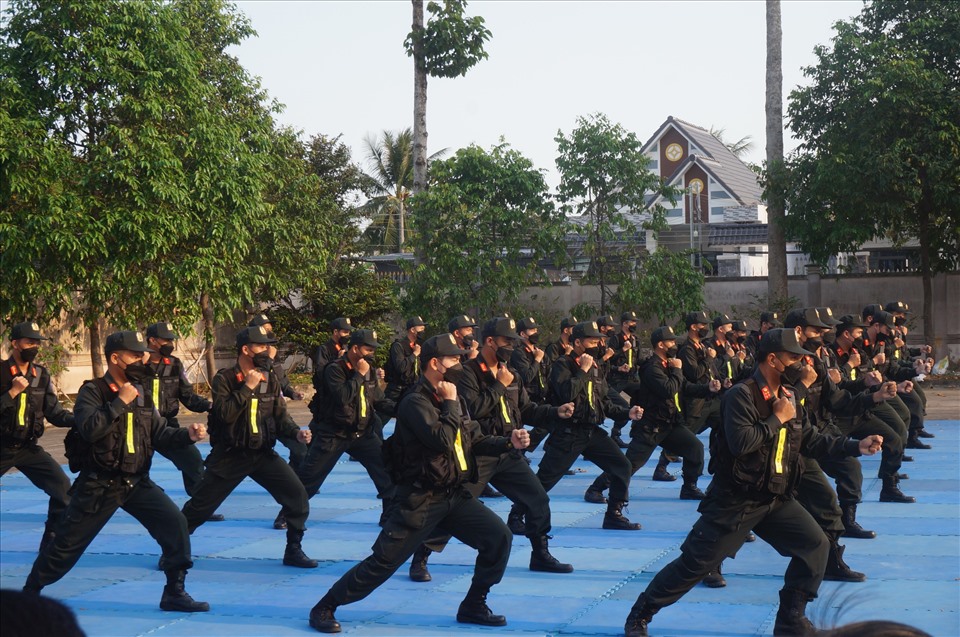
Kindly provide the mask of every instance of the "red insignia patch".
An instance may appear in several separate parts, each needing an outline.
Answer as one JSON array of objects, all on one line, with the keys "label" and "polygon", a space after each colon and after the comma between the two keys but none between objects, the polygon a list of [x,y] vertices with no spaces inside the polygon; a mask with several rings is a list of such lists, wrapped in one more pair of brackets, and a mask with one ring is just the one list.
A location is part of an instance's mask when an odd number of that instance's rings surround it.
[{"label": "red insignia patch", "polygon": [[772,396],[770,391],[768,387],[764,386],[761,390],[762,395],[765,400],[770,400]]}]

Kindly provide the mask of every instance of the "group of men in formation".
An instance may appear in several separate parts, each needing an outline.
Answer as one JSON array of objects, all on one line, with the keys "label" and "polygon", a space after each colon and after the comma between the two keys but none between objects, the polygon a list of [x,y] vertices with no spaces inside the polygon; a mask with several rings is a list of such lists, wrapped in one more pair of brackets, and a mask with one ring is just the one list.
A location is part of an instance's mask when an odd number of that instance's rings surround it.
[{"label": "group of men in formation", "polygon": [[[35,362],[43,337],[36,322],[15,324],[10,335],[10,357],[0,363],[0,425],[3,474],[14,466],[51,498],[40,550],[23,590],[36,593],[65,576],[117,509],[122,507],[146,528],[163,549],[158,567],[167,575],[159,607],[175,612],[209,611],[209,604],[194,600],[183,586],[191,560],[190,537],[204,522],[224,519],[216,509],[247,476],[266,489],[280,505],[273,527],[287,531],[283,564],[304,569],[318,566],[301,547],[311,500],[345,452],[366,469],[382,502],[381,530],[368,557],[342,576],[309,612],[309,624],[320,632],[340,632],[335,609],[368,596],[413,556],[408,576],[416,582],[430,581],[428,558],[454,537],[478,551],[472,582],[456,614],[459,622],[499,626],[507,621],[487,606],[487,594],[504,574],[514,534],[529,538],[531,571],[570,573],[574,569],[550,553],[550,492],[581,456],[603,470],[584,495],[586,501],[606,505],[602,528],[635,532],[642,526],[624,516],[632,476],[661,448],[654,480],[674,481],[668,465],[682,459],[680,499],[699,501],[700,516],[681,548],[681,556],[659,572],[631,609],[624,628],[627,636],[645,635],[654,614],[699,583],[723,587],[722,562],[758,536],[789,558],[774,634],[803,635],[814,631],[804,612],[823,580],[864,581],[844,560],[840,537],[874,538],[856,519],[863,477],[857,455],[880,453],[881,502],[915,502],[899,489],[906,449],[923,449],[925,396],[914,380],[930,370],[930,347],[907,348],[906,304],[898,301],[835,319],[829,308],[799,308],[785,315],[763,312],[756,332],[741,321],[697,311],[685,315],[686,335],[662,325],[641,345],[634,311],[587,321],[564,317],[557,340],[544,345],[536,319],[498,316],[481,323],[464,314],[450,320],[446,331],[424,340],[426,325],[418,316],[408,320],[381,370],[374,363],[379,344],[375,330],[355,329],[347,317],[331,322],[331,337],[315,355],[310,427],[303,429],[287,414],[285,399],[302,400],[275,358],[277,341],[268,317],[260,314],[236,335],[236,364],[218,371],[211,384],[211,400],[195,394],[174,351],[178,336],[168,322],[111,334],[105,339],[106,374],[82,385],[72,414],[59,404],[47,370]],[[154,450],[172,461],[181,473],[188,500],[180,510],[148,475]],[[46,421],[70,429],[64,443],[74,483],[39,443]],[[513,504],[506,522],[478,500],[492,485]],[[708,429],[712,480],[705,493],[698,488],[706,454],[699,435]],[[208,414],[208,424],[179,425],[179,406]],[[194,444],[209,432],[211,451],[204,460]],[[543,455],[535,472],[526,454],[543,443]],[[395,417],[394,434],[384,439],[383,424]],[[287,462],[274,449],[277,441],[290,448]]]}]

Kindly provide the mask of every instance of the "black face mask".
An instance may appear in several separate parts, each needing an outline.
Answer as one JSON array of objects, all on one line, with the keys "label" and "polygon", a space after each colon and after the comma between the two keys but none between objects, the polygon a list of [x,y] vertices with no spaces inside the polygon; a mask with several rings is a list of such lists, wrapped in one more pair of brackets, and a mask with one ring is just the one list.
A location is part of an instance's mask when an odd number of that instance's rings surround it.
[{"label": "black face mask", "polygon": [[823,346],[823,339],[819,338],[808,338],[804,345],[804,349],[814,352],[818,349]]},{"label": "black face mask", "polygon": [[123,371],[129,381],[135,383],[141,383],[145,380],[154,376],[152,370],[143,363],[139,361],[133,363],[127,364]]},{"label": "black face mask", "polygon": [[418,344],[423,342],[424,338],[424,332],[418,332],[417,331],[415,340]]},{"label": "black face mask", "polygon": [[174,344],[166,344],[159,347],[157,351],[161,356],[165,357],[169,357],[173,353],[174,349]]},{"label": "black face mask", "polygon": [[697,335],[699,339],[703,339],[707,337],[709,333],[708,328],[704,327],[705,328],[700,328],[697,333]]},{"label": "black face mask", "polygon": [[747,336],[743,335],[736,337],[736,343],[741,345],[745,343],[747,339]]},{"label": "black face mask", "polygon": [[458,372],[462,370],[462,366],[459,362],[455,364],[445,368],[443,374],[443,380],[450,382],[454,381],[456,376]]},{"label": "black face mask", "polygon": [[513,351],[513,347],[507,347],[501,346],[497,348],[495,354],[497,359],[499,363],[503,364],[507,363],[510,359],[512,355]]},{"label": "black face mask", "polygon": [[473,334],[470,334],[463,337],[462,341],[465,348],[470,348],[473,344],[475,342],[475,338]]},{"label": "black face mask", "polygon": [[596,360],[600,359],[602,355],[602,350],[600,346],[595,346],[597,347],[586,348],[584,353],[589,355]]},{"label": "black face mask", "polygon": [[822,338],[824,342],[828,345],[833,345],[836,341],[836,332],[832,331],[824,334]]},{"label": "black face mask", "polygon": [[863,349],[864,345],[864,340],[862,336],[855,338],[852,343],[853,347],[857,348],[858,349]]},{"label": "black face mask", "polygon": [[371,354],[372,355],[363,356],[362,359],[366,361],[369,365],[373,366],[375,362],[375,356]]},{"label": "black face mask", "polygon": [[666,350],[666,354],[667,358],[676,358],[679,349],[677,345],[673,345],[675,346],[672,346]]},{"label": "black face mask", "polygon": [[799,380],[803,364],[802,360],[790,365],[785,365],[781,359],[780,363],[786,368],[781,373],[781,378],[783,382],[794,386]]},{"label": "black face mask", "polygon": [[22,360],[29,363],[35,360],[38,354],[38,348],[34,347],[32,348],[24,349],[20,350],[20,356]]},{"label": "black face mask", "polygon": [[900,326],[905,325],[906,321],[907,320],[903,317],[898,317],[894,319],[894,322],[896,326]]},{"label": "black face mask", "polygon": [[636,333],[637,327],[636,325],[629,325],[627,329],[630,334]]},{"label": "black face mask", "polygon": [[529,335],[527,338],[528,342],[532,345],[536,345],[539,343],[540,337],[539,333],[534,333],[536,334]]},{"label": "black face mask", "polygon": [[265,372],[269,372],[272,368],[275,360],[270,356],[268,350],[263,352],[259,353],[252,356],[252,361],[255,367]]}]

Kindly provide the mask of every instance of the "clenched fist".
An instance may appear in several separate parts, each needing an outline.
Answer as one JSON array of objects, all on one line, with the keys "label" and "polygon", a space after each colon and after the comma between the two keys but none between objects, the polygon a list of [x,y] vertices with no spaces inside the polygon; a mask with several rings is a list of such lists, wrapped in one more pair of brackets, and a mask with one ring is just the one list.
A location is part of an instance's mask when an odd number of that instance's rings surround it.
[{"label": "clenched fist", "polygon": [[310,429],[302,429],[298,431],[297,438],[299,441],[305,444],[309,444],[312,440],[312,433]]},{"label": "clenched fist", "polygon": [[131,383],[127,383],[120,388],[118,396],[124,403],[129,405],[131,403],[139,396],[139,393],[135,386]]},{"label": "clenched fist", "polygon": [[207,432],[205,424],[199,423],[195,423],[188,426],[189,437],[192,441],[196,442],[202,439],[206,436]]},{"label": "clenched fist", "polygon": [[557,414],[559,418],[563,419],[567,419],[573,416],[574,410],[574,403],[572,402],[559,405]]},{"label": "clenched fist", "polygon": [[511,444],[516,449],[524,449],[528,447],[530,442],[529,433],[524,429],[520,428],[518,429],[514,429],[511,434]]},{"label": "clenched fist", "polygon": [[882,449],[883,437],[880,435],[870,435],[861,440],[858,446],[862,455],[873,455]]},{"label": "clenched fist", "polygon": [[796,415],[796,409],[793,403],[786,398],[780,397],[773,402],[772,409],[774,414],[782,424],[783,424],[793,419]]},{"label": "clenched fist", "polygon": [[18,395],[29,386],[29,382],[27,378],[23,376],[18,376],[12,379],[12,385],[8,393],[9,393],[12,398]]}]

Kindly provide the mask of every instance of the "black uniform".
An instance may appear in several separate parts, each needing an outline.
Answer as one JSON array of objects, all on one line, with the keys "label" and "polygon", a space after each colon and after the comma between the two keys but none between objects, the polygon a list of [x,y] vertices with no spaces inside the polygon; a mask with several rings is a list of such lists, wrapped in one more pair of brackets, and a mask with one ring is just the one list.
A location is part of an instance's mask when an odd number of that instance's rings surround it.
[{"label": "black uniform", "polygon": [[682,555],[658,572],[633,609],[651,614],[679,599],[723,560],[736,554],[751,529],[783,555],[792,558],[784,576],[786,591],[799,591],[804,599],[816,597],[827,563],[829,541],[817,523],[792,496],[800,481],[806,456],[860,455],[857,441],[822,434],[803,420],[804,409],[796,400],[793,388],[781,385],[777,395],[795,402],[797,416],[783,425],[772,413],[773,396],[763,377],[758,372],[749,380],[732,387],[722,399],[722,425],[711,433],[711,467],[714,477],[699,508],[701,515],[681,547]]},{"label": "black uniform", "polygon": [[9,394],[14,378],[22,375],[16,361],[12,358],[0,362],[0,476],[16,467],[36,486],[50,497],[43,538],[48,538],[55,526],[60,515],[69,503],[70,481],[60,466],[37,442],[43,434],[45,418],[57,427],[73,427],[75,415],[63,409],[56,396],[49,373],[44,367],[30,363],[26,375],[29,385],[14,399]]},{"label": "black uniform", "polygon": [[384,501],[384,508],[388,505],[394,488],[383,465],[381,449],[382,442],[375,432],[375,423],[379,421],[377,409],[393,411],[394,407],[391,401],[384,400],[372,366],[365,377],[356,371],[346,357],[342,357],[324,367],[324,403],[319,412],[321,416],[311,422],[312,439],[308,454],[298,473],[309,498],[315,495],[344,452],[357,459],[364,467],[375,484],[378,494]]},{"label": "black uniform", "polygon": [[[716,377],[711,360],[706,354],[705,343],[695,343],[688,338],[679,348],[677,356],[682,362],[682,372],[687,382],[694,384],[706,384]],[[708,428],[718,424],[720,419],[720,401],[707,399],[700,397],[687,397],[683,403],[683,409],[687,425],[696,435]]]},{"label": "black uniform", "polygon": [[[536,404],[543,404],[547,402],[549,369],[546,365],[546,352],[540,362],[536,361],[533,352],[525,343],[521,343],[515,349],[511,357],[510,366],[515,373],[519,375],[525,389],[531,401]],[[530,432],[530,443],[525,451],[534,451],[550,432],[546,427],[539,426],[533,428]]]},{"label": "black uniform", "polygon": [[183,509],[191,533],[206,521],[217,508],[244,479],[249,477],[265,488],[286,511],[288,542],[300,543],[309,511],[308,498],[301,482],[289,465],[274,450],[276,440],[281,437],[296,437],[300,429],[286,411],[278,380],[270,373],[254,390],[247,387],[241,366],[237,365],[219,370],[212,383],[213,406],[209,417],[209,435],[212,449],[205,462],[206,469],[203,479]]},{"label": "black uniform", "polygon": [[[885,362],[877,368],[885,379],[899,383],[913,379],[917,374],[912,364],[896,356],[898,350],[894,343],[894,338],[880,333],[872,343],[866,335],[863,341],[866,357],[871,358],[882,351],[885,355]],[[925,409],[923,401],[917,393],[911,392],[898,392],[898,396],[909,411],[908,426],[909,431],[908,438],[915,438],[917,432],[924,428],[924,421]]]},{"label": "black uniform", "polygon": [[[186,376],[182,362],[177,356],[162,357],[158,362],[147,361],[147,366],[153,373],[155,377],[144,380],[143,386],[151,399],[156,405],[161,416],[167,420],[168,426],[180,428],[180,424],[177,417],[181,403],[193,412],[209,412],[212,405],[210,400],[195,393]],[[188,495],[192,495],[202,479],[203,469],[203,459],[195,445],[185,446],[171,445],[160,445],[155,448],[156,452],[170,460],[181,473],[185,490]]]},{"label": "black uniform", "polygon": [[104,377],[85,383],[78,393],[75,411],[75,423],[65,442],[71,468],[80,472],[71,489],[71,500],[56,526],[56,537],[38,557],[27,580],[26,589],[35,590],[60,580],[74,565],[119,507],[128,512],[144,526],[161,547],[166,571],[182,571],[192,566],[187,522],[170,498],[148,476],[155,444],[186,446],[193,444],[187,429],[168,427],[142,386],[137,386],[140,396],[128,405],[118,397],[119,389],[108,372]]},{"label": "black uniform", "polygon": [[566,350],[562,341],[558,339],[559,340],[549,343],[545,349],[545,354],[542,362],[546,369],[548,370],[552,369],[553,363],[562,356],[564,356]]},{"label": "black uniform", "polygon": [[[668,366],[667,361],[653,353],[641,366],[641,382],[643,386],[643,417],[631,427],[631,441],[625,454],[632,464],[632,474],[639,470],[649,459],[656,447],[660,446],[670,454],[682,456],[684,481],[694,483],[703,472],[704,454],[703,445],[684,423],[682,411],[683,397],[710,398],[713,394],[707,385],[690,383],[685,380],[681,369]],[[591,486],[589,490],[602,491],[608,488],[610,481],[607,473],[602,473]]]},{"label": "black uniform", "polygon": [[386,365],[384,369],[387,386],[385,392],[386,398],[397,404],[406,390],[416,383],[420,374],[419,359],[414,353],[414,345],[406,337],[396,340],[392,343]]},{"label": "black uniform", "polygon": [[478,551],[472,584],[485,592],[501,580],[510,554],[512,535],[502,520],[473,496],[466,485],[478,478],[475,455],[490,454],[497,456],[512,447],[509,438],[482,434],[477,424],[467,419],[465,409],[459,401],[441,400],[429,382],[422,377],[399,404],[395,433],[385,444],[384,454],[397,487],[396,504],[372,548],[373,554],[352,568],[335,583],[324,599],[338,606],[363,599],[388,579],[435,529],[452,535]]}]

